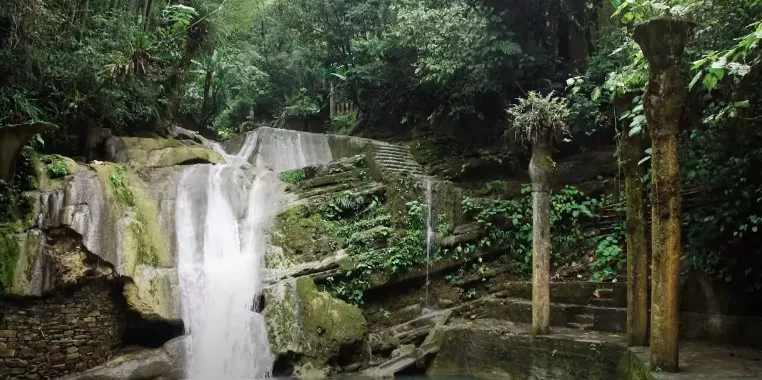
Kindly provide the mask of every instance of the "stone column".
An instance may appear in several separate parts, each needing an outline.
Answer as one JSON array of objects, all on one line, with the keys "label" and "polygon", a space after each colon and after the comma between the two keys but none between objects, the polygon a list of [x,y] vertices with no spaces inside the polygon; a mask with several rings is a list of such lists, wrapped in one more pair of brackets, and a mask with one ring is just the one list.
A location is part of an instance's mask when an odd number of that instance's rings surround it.
[{"label": "stone column", "polygon": [[652,141],[652,185],[652,279],[651,330],[650,361],[652,368],[658,367],[665,371],[678,372],[679,345],[678,341],[679,321],[679,284],[681,249],[681,211],[680,178],[678,155],[678,135],[687,100],[686,81],[686,70],[682,59],[686,43],[691,33],[691,24],[684,21],[656,19],[635,27],[634,36],[649,64],[649,82],[644,98],[644,109]]},{"label": "stone column", "polygon": [[646,346],[648,341],[648,253],[645,226],[645,214],[644,189],[642,181],[643,171],[642,166],[637,163],[642,159],[644,151],[641,132],[630,137],[626,126],[622,131],[620,149],[625,178],[626,214],[625,228],[627,261],[627,341],[629,346]]},{"label": "stone column", "polygon": [[550,189],[554,166],[552,159],[551,140],[550,132],[539,138],[533,145],[529,171],[532,184],[533,216],[533,277],[532,300],[532,329],[533,335],[544,335],[550,333],[550,256],[551,252],[550,235]]}]

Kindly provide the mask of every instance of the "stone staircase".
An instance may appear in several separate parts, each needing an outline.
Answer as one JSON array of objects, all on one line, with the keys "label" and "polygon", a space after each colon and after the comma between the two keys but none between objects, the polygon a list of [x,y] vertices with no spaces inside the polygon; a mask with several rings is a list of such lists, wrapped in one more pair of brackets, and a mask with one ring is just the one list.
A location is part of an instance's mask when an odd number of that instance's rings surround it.
[{"label": "stone staircase", "polygon": [[376,167],[382,174],[398,173],[412,175],[424,175],[426,174],[422,166],[415,160],[407,146],[378,142],[374,142],[371,151],[371,159],[374,163]]},{"label": "stone staircase", "polygon": [[[610,308],[618,306],[615,301],[615,290],[612,283],[600,283],[599,288],[595,290],[590,300],[590,305],[603,308]],[[585,309],[582,313],[574,315],[571,322],[567,323],[569,327],[584,330],[593,330],[595,323],[595,314]]]}]

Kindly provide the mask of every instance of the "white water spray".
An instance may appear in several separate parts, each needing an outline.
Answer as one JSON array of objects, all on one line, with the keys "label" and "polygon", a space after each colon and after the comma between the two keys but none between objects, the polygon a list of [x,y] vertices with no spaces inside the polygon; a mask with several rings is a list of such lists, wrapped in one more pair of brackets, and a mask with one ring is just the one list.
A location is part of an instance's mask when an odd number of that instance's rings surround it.
[{"label": "white water spray", "polygon": [[[238,155],[228,155],[218,146],[214,148],[226,158],[226,165],[194,165],[184,171],[177,198],[176,223],[179,274],[182,302],[182,314],[189,340],[186,358],[186,377],[190,379],[247,379],[268,377],[272,364],[264,318],[255,311],[258,296],[261,292],[261,271],[266,244],[266,231],[272,218],[271,211],[278,198],[280,189],[276,175],[267,171],[254,172],[247,161],[257,137],[247,136],[246,142]],[[257,175],[252,182],[252,174]]]}]

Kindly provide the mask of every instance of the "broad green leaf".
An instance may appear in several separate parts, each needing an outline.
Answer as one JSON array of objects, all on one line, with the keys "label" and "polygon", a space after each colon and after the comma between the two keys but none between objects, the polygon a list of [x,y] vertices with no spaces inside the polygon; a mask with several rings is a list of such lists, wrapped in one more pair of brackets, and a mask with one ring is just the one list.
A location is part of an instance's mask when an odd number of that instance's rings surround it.
[{"label": "broad green leaf", "polygon": [[637,115],[630,124],[630,128],[634,128],[639,126],[646,122],[646,118],[645,115]]},{"label": "broad green leaf", "polygon": [[600,97],[601,93],[601,89],[600,87],[596,87],[593,91],[591,95],[591,99],[594,101],[595,101]]},{"label": "broad green leaf", "polygon": [[628,134],[630,137],[635,135],[641,132],[642,131],[642,127],[643,126],[639,125],[635,127],[634,127],[629,130]]},{"label": "broad green leaf", "polygon": [[707,73],[703,80],[703,85],[708,91],[712,91],[716,86],[719,80],[716,76],[710,73]]},{"label": "broad green leaf", "polygon": [[723,68],[712,68],[708,69],[708,72],[717,77],[717,81],[722,80],[725,74],[725,70],[723,65]]},{"label": "broad green leaf", "polygon": [[749,107],[750,103],[749,100],[743,100],[745,101],[740,101],[733,104],[734,107],[739,108],[745,108]]},{"label": "broad green leaf", "polygon": [[705,58],[695,61],[693,63],[691,70],[695,70],[699,68],[705,64],[709,59],[705,57]]}]

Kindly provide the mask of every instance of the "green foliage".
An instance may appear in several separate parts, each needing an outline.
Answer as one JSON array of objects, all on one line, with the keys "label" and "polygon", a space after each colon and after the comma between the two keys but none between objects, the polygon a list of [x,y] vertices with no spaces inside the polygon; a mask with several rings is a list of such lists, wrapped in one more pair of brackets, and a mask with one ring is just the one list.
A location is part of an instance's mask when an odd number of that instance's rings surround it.
[{"label": "green foliage", "polygon": [[347,134],[358,120],[358,114],[357,110],[347,114],[334,117],[330,121],[330,125],[329,132],[334,133]]},{"label": "green foliage", "polygon": [[[341,277],[329,279],[329,290],[336,296],[354,304],[362,304],[364,292],[378,276],[394,277],[405,273],[416,266],[425,264],[426,257],[425,222],[425,205],[416,201],[406,203],[407,210],[403,219],[404,229],[396,230],[391,227],[391,216],[382,208],[380,203],[371,203],[363,218],[345,222],[338,229],[338,235],[348,237],[345,248],[350,256],[351,264]],[[378,241],[386,242],[377,246]]]},{"label": "green foliage", "polygon": [[52,160],[49,162],[47,164],[48,173],[51,179],[53,179],[65,177],[71,174],[67,166],[62,160],[58,159],[59,160]]},{"label": "green foliage", "polygon": [[134,206],[135,202],[134,195],[126,183],[126,167],[123,165],[116,165],[112,167],[109,177],[117,197],[120,201],[129,206]]},{"label": "green foliage", "polygon": [[545,97],[534,91],[530,91],[525,98],[518,99],[518,102],[510,106],[506,111],[511,121],[511,127],[518,140],[533,143],[548,135],[554,138],[565,135],[569,133],[567,120],[570,115],[570,111],[568,107],[568,102],[565,98],[555,97],[553,91]]},{"label": "green foliage", "polygon": [[35,153],[29,147],[23,151],[17,162],[13,180],[9,182],[0,179],[0,224],[11,223],[26,220],[32,210],[32,205],[30,200],[24,193],[34,188],[36,180],[36,175],[33,163]]},{"label": "green foliage", "polygon": [[[515,199],[507,200],[484,198],[480,199],[464,198],[462,205],[464,210],[485,229],[486,235],[476,244],[467,244],[456,247],[452,252],[455,257],[471,257],[479,249],[489,249],[493,247],[501,247],[510,257],[515,270],[524,275],[531,274],[532,246],[532,213],[530,187],[526,185],[522,191],[523,195]],[[585,197],[578,189],[568,186],[558,192],[551,195],[551,229],[552,261],[554,266],[560,266],[579,257],[588,243],[582,228],[582,222],[597,217],[596,211],[604,204],[604,200]]]},{"label": "green foliage", "polygon": [[662,18],[684,18],[689,11],[689,7],[692,5],[693,1],[665,0],[611,0],[612,4],[617,8],[612,17],[619,17],[623,23],[632,25],[642,23],[653,19]]},{"label": "green foliage", "polygon": [[281,180],[288,183],[296,183],[301,181],[306,178],[306,172],[302,169],[297,169],[293,170],[286,171],[281,174]]},{"label": "green foliage", "polygon": [[290,97],[287,104],[283,109],[281,119],[300,119],[315,115],[320,112],[320,108],[309,96],[306,88],[301,88],[298,92]]},{"label": "green foliage", "polygon": [[604,281],[616,278],[618,272],[617,270],[620,263],[625,260],[624,253],[622,249],[625,239],[622,222],[614,225],[614,229],[610,234],[601,236],[598,239],[594,254],[594,260],[591,265],[592,273],[591,281]]}]

